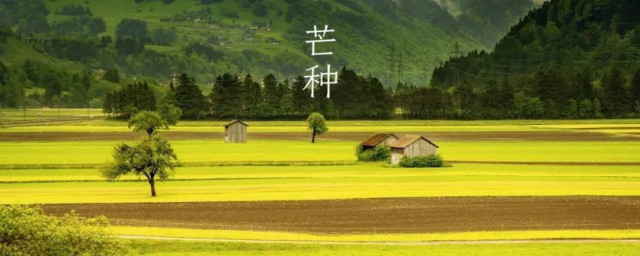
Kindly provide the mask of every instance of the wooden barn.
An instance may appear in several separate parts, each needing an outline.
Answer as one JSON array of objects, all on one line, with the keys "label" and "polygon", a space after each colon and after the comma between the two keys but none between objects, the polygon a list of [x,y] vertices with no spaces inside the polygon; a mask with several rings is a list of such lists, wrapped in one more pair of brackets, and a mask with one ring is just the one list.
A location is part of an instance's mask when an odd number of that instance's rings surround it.
[{"label": "wooden barn", "polygon": [[225,142],[228,143],[246,143],[247,137],[247,129],[248,125],[245,123],[241,121],[237,120],[234,120],[224,125],[225,129]]},{"label": "wooden barn", "polygon": [[407,136],[398,140],[391,145],[391,164],[398,164],[404,156],[426,156],[434,154],[438,154],[437,153],[438,146],[426,138],[422,136]]},{"label": "wooden barn", "polygon": [[391,134],[376,134],[363,142],[360,145],[364,151],[373,149],[379,145],[389,146],[398,140],[399,140],[399,137],[394,134],[390,133]]}]

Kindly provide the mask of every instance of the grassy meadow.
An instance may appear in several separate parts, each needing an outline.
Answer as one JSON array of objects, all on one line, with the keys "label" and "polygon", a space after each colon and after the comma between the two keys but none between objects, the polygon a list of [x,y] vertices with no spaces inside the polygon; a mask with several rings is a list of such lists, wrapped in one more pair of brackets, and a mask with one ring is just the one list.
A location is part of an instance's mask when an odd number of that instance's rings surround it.
[{"label": "grassy meadow", "polygon": [[[640,196],[640,142],[634,139],[640,131],[640,120],[552,121],[329,121],[330,133],[362,133],[391,132],[418,134],[457,132],[470,134],[469,140],[448,140],[436,141],[444,158],[452,163],[450,167],[435,169],[403,169],[383,163],[358,163],[354,155],[355,139],[320,139],[313,145],[306,139],[270,139],[250,140],[245,144],[227,144],[217,139],[198,140],[188,139],[171,141],[181,163],[171,180],[157,183],[158,197],[150,198],[148,185],[143,177],[125,176],[118,182],[107,182],[100,176],[100,168],[110,161],[112,148],[122,141],[89,139],[76,141],[30,140],[21,141],[1,140],[19,134],[41,134],[53,136],[61,132],[89,136],[98,133],[129,132],[125,122],[94,120],[75,124],[0,128],[0,204],[145,203],[166,202],[262,201],[410,197],[548,196]],[[344,244],[300,244],[296,241],[395,241],[399,242],[414,241],[546,239],[588,238],[593,239],[639,239],[638,230],[569,230],[410,234],[379,234],[352,236],[327,236],[297,233],[289,233],[116,226],[113,232],[120,235],[185,237],[211,239],[286,240],[277,244],[261,244],[214,241],[176,241],[132,240],[128,242],[135,255],[208,255],[213,251],[221,255],[295,255],[306,254],[323,255],[334,254],[383,255],[631,255],[640,249],[637,243],[606,242],[602,243],[566,243],[395,245]],[[484,140],[481,133],[520,132],[524,138],[544,132],[561,132],[578,136],[600,134],[616,139],[574,141]],[[304,122],[296,121],[250,122],[249,134],[307,133]],[[161,133],[184,132],[191,133],[223,132],[222,121],[183,122]],[[82,110],[68,110],[69,115],[82,115]]]}]

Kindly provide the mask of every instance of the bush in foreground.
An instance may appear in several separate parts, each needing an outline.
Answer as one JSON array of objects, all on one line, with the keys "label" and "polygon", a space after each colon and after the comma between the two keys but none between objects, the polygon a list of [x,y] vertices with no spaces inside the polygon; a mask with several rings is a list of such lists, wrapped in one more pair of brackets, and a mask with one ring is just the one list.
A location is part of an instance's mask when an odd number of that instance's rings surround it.
[{"label": "bush in foreground", "polygon": [[376,149],[364,151],[362,147],[363,146],[358,145],[356,148],[356,154],[358,158],[358,161],[365,162],[370,162],[387,161],[389,160],[391,155],[391,151],[390,147],[380,145],[375,148]]},{"label": "bush in foreground", "polygon": [[93,255],[97,256],[106,255],[123,255],[127,253],[121,241],[109,234],[106,229],[108,222],[105,217],[89,218],[82,218],[74,214],[68,214],[63,217],[46,216],[41,209],[24,206],[0,206],[0,256],[37,255]]},{"label": "bush in foreground", "polygon": [[399,166],[407,168],[413,168],[438,167],[442,167],[446,164],[443,159],[440,155],[429,155],[422,157],[406,157],[408,156],[403,157],[399,163]]}]

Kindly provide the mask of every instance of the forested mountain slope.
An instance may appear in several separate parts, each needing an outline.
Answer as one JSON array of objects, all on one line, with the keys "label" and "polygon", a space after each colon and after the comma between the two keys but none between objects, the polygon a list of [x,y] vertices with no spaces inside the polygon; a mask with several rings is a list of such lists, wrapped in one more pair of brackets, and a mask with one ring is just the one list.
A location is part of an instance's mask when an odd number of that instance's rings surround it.
[{"label": "forested mountain slope", "polygon": [[631,0],[553,0],[532,11],[508,32],[490,53],[483,51],[474,51],[464,56],[452,58],[434,71],[431,82],[433,86],[450,89],[457,109],[464,113],[471,109],[481,109],[498,117],[518,116],[531,118],[540,117],[556,118],[579,117],[625,117],[640,112],[640,71],[640,2]]}]

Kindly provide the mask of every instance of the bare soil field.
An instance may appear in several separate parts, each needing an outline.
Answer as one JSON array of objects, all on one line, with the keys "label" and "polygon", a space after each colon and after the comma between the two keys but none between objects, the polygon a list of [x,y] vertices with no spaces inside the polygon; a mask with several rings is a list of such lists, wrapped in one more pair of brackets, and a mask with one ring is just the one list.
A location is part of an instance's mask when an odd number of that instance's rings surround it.
[{"label": "bare soil field", "polygon": [[60,215],[74,210],[82,216],[106,215],[115,225],[237,230],[281,231],[327,234],[383,233],[415,233],[516,230],[551,230],[574,229],[593,230],[616,229],[640,229],[640,197],[565,196],[567,197],[469,197],[423,198],[367,199],[342,200],[306,201],[230,202],[170,203],[104,204],[83,204],[43,205],[44,210],[49,214]]},{"label": "bare soil field", "polygon": [[[640,141],[640,136],[616,136],[604,133],[588,132],[546,131],[491,131],[489,132],[435,132],[397,133],[401,136],[406,134],[419,135],[424,135],[435,141],[507,141],[511,140],[524,141]],[[142,135],[130,132],[1,132],[0,141],[6,142],[19,141],[100,141],[123,140],[133,140],[138,138]],[[166,131],[162,135],[171,140],[224,140],[224,132],[198,132]],[[305,140],[310,139],[310,134],[305,132],[256,132],[248,134],[249,139],[268,140]],[[373,134],[366,132],[330,132],[319,137],[325,140],[350,141],[360,141],[368,138]]]}]

